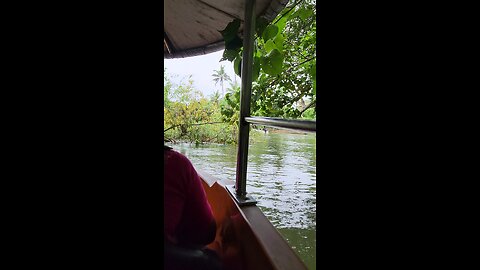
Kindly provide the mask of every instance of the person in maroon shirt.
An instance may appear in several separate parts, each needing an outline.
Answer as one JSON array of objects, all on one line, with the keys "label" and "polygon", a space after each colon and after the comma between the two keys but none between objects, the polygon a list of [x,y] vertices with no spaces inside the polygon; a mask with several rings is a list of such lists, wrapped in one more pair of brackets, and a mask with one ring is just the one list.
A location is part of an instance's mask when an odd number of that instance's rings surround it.
[{"label": "person in maroon shirt", "polygon": [[164,229],[166,264],[167,269],[189,269],[188,264],[194,264],[194,269],[201,269],[199,260],[209,264],[211,259],[212,251],[203,248],[215,239],[216,229],[216,223],[200,178],[190,161],[183,155],[175,151],[168,147],[164,146]]}]

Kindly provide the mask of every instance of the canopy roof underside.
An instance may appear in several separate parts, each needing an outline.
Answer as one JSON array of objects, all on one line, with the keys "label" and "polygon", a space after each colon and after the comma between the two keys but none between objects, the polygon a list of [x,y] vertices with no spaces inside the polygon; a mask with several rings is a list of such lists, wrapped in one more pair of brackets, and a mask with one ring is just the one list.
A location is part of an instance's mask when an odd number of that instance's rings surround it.
[{"label": "canopy roof underside", "polygon": [[[244,12],[245,0],[164,0],[164,58],[178,58],[194,56],[206,54],[220,50],[224,48],[223,37],[219,31],[223,30],[229,23],[235,19],[239,19],[241,23],[239,31],[242,31],[244,23]],[[272,21],[285,6],[289,0],[256,0],[256,17],[261,16],[268,21]]]}]

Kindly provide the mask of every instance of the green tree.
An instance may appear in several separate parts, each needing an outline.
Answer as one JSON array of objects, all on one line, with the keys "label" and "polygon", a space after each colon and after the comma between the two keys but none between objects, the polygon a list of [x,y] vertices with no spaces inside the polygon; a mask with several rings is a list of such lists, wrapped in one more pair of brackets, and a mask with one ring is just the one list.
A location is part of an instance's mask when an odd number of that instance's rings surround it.
[{"label": "green tree", "polygon": [[227,91],[227,93],[232,93],[232,94],[237,92],[241,92],[240,91],[241,86],[236,82],[234,84],[230,83],[230,87],[226,89]]},{"label": "green tree", "polygon": [[222,116],[222,120],[233,125],[237,125],[239,119],[240,101],[240,86],[234,84],[230,84],[230,88],[227,88],[228,92],[220,104],[220,109]]},{"label": "green tree", "polygon": [[212,102],[216,104],[218,104],[221,98],[220,93],[217,91],[215,91],[210,97],[211,102]]},{"label": "green tree", "polygon": [[219,70],[215,70],[215,73],[211,75],[214,77],[215,84],[216,86],[218,82],[220,82],[222,91],[222,97],[225,93],[224,92],[224,82],[229,81],[231,81],[230,77],[225,72],[224,67],[225,66],[221,65]]},{"label": "green tree", "polygon": [[[193,80],[189,76],[187,81],[182,80],[177,84],[172,83],[168,74],[164,71],[164,108],[164,127],[165,135],[164,139],[168,141],[186,141],[198,143],[208,142],[223,143],[236,143],[238,132],[237,126],[225,120],[221,112],[220,103],[223,102],[218,92],[208,99],[204,97],[202,93],[196,89],[193,84]],[[226,95],[231,95],[231,92]]]}]

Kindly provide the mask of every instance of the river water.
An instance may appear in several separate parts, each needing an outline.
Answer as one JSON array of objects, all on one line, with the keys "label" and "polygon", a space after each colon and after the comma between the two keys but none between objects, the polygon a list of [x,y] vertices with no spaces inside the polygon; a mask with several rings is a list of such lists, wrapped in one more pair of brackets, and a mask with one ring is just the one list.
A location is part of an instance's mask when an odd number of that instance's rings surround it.
[{"label": "river water", "polygon": [[[257,205],[307,265],[308,269],[316,269],[316,143],[315,134],[260,133],[253,135],[249,147],[247,178],[247,193],[257,200]],[[188,157],[196,167],[220,179],[235,180],[235,172],[237,148],[233,145],[206,144],[200,145],[185,143],[170,145]]]}]

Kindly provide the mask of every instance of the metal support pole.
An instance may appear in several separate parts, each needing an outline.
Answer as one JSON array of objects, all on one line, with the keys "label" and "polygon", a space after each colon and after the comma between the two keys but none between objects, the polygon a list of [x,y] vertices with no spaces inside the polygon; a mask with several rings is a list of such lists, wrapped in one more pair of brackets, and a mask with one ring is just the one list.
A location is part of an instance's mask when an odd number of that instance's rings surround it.
[{"label": "metal support pole", "polygon": [[250,105],[252,81],[253,59],[255,24],[255,0],[247,0],[245,4],[245,21],[243,37],[243,53],[241,71],[240,113],[239,126],[239,134],[237,158],[236,177],[235,194],[233,194],[240,205],[249,205],[254,204],[257,202],[246,195],[246,185],[248,153],[249,133],[249,125],[244,118],[250,116]]},{"label": "metal support pole", "polygon": [[245,121],[252,124],[256,124],[275,127],[295,130],[307,132],[316,132],[316,121],[309,120],[287,119],[278,118],[272,117],[245,117]]}]

